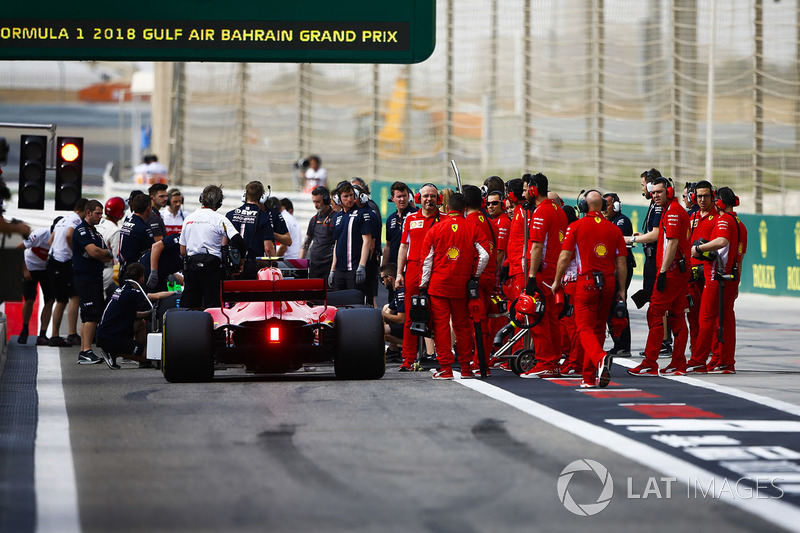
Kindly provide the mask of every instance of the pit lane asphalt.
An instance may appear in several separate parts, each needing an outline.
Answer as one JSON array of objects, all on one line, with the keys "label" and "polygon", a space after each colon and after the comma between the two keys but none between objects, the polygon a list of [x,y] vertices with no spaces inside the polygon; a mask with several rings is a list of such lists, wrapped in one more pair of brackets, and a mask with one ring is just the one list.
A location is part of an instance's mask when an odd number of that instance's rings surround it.
[{"label": "pit lane asphalt", "polygon": [[[218,373],[213,384],[168,384],[158,371],[127,368],[114,372],[104,365],[76,366],[77,349],[60,349],[60,359],[76,476],[80,521],[83,531],[266,531],[604,531],[666,531],[703,529],[713,531],[773,531],[779,528],[751,514],[720,501],[702,498],[625,498],[627,477],[640,494],[650,478],[660,479],[663,474],[453,382],[432,382],[429,373],[400,374],[391,366],[382,380],[373,382],[340,382],[324,371],[273,377],[250,377],[233,370]],[[796,300],[743,295],[736,306],[740,321],[737,375],[701,378],[799,405],[798,370]],[[560,503],[555,485],[564,466],[580,458],[594,459],[609,469],[616,483],[613,502],[596,517],[577,517]],[[500,387],[553,388],[556,394],[577,393],[536,380],[522,382],[512,374],[496,372],[489,382]],[[594,501],[600,482],[576,476],[568,489],[576,501]],[[642,346],[645,333],[642,316],[634,314],[634,347]],[[626,378],[625,385],[646,385],[647,378]],[[613,378],[623,380],[624,368],[615,364]]]}]

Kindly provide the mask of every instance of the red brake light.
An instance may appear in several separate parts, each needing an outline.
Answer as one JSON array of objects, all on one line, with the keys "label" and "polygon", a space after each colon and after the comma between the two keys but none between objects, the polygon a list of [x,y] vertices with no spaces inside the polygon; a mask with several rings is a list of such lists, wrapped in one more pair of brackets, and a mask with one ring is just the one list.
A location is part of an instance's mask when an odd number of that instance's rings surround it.
[{"label": "red brake light", "polygon": [[277,326],[270,326],[268,329],[268,339],[270,343],[280,342],[280,328]]}]

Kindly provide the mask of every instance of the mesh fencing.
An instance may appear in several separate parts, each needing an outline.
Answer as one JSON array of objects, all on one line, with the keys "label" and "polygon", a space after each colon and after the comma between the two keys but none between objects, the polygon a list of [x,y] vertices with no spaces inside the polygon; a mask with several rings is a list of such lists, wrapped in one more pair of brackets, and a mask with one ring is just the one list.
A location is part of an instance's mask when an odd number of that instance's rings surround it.
[{"label": "mesh fencing", "polygon": [[[223,183],[236,188],[258,178],[279,191],[297,188],[293,164],[300,158],[319,154],[332,182],[358,175],[367,179],[453,182],[448,160],[456,159],[467,182],[476,183],[495,173],[507,180],[525,171],[543,171],[566,197],[588,187],[617,191],[624,199],[639,199],[639,174],[652,166],[673,177],[677,185],[710,177],[716,186],[729,185],[741,196],[743,212],[800,213],[800,76],[798,72],[800,7],[797,0],[671,0],[442,0],[437,3],[437,49],[427,61],[413,65],[190,63],[176,65],[171,140],[172,175],[185,184]],[[709,100],[709,64],[713,65],[713,89]]]}]

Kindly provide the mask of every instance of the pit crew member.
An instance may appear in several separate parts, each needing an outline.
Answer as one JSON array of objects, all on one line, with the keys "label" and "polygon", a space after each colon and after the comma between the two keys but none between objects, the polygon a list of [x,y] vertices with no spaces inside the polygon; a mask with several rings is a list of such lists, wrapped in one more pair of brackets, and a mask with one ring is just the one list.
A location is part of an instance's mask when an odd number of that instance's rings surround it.
[{"label": "pit crew member", "polygon": [[476,226],[464,219],[465,199],[461,193],[452,193],[448,200],[449,212],[442,222],[434,226],[426,235],[422,247],[423,260],[420,292],[429,292],[431,319],[437,359],[441,369],[432,376],[437,380],[452,380],[454,357],[451,345],[450,327],[451,321],[456,338],[456,350],[462,378],[474,377],[471,367],[473,356],[473,333],[470,321],[467,283],[471,281],[477,282],[489,261],[489,243]]},{"label": "pit crew member", "polygon": [[574,310],[575,323],[578,336],[584,350],[582,387],[606,387],[610,380],[611,357],[603,349],[608,312],[615,294],[618,300],[626,300],[625,283],[627,275],[626,255],[627,249],[621,230],[602,215],[604,200],[599,192],[593,190],[587,192],[581,207],[586,216],[569,225],[559,257],[552,290],[557,291],[561,285],[561,280],[574,255],[577,261],[577,278],[575,283]]}]

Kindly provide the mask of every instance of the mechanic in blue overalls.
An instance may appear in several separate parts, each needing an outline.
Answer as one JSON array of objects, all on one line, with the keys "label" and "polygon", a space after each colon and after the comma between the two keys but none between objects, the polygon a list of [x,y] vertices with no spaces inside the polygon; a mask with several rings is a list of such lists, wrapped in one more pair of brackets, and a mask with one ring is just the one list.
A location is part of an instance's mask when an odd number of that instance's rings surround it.
[{"label": "mechanic in blue overalls", "polygon": [[244,266],[240,279],[257,279],[258,268],[257,257],[270,256],[275,256],[274,234],[271,219],[269,213],[260,209],[259,205],[266,201],[264,185],[257,181],[252,181],[247,184],[243,198],[244,204],[236,209],[229,211],[226,215],[240,234],[246,245],[246,251],[244,259]]}]

